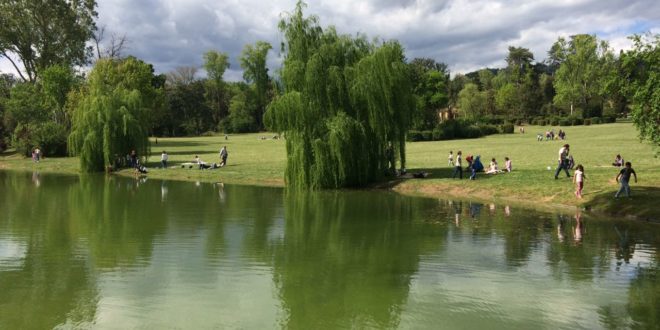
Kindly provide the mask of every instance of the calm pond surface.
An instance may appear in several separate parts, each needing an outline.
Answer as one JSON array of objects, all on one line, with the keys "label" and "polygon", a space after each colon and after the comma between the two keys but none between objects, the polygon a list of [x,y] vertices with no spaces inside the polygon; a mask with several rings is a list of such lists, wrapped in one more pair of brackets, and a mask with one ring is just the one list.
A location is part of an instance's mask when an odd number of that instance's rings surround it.
[{"label": "calm pond surface", "polygon": [[287,328],[306,329],[339,328],[493,329],[660,328],[660,226],[638,222],[603,220],[576,214],[545,214],[497,205],[408,197],[386,192],[353,191],[286,194],[283,189],[149,180],[100,176],[82,177],[0,172],[0,329],[95,328]]}]

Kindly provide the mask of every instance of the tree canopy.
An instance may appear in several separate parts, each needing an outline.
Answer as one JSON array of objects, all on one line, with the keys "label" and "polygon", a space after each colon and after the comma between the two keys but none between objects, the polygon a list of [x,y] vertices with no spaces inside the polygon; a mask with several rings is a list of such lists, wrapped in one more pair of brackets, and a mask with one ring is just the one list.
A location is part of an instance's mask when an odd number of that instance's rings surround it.
[{"label": "tree canopy", "polygon": [[125,59],[102,59],[97,62],[89,76],[87,88],[84,92],[73,117],[73,127],[69,139],[70,153],[80,156],[81,170],[85,172],[103,171],[105,166],[112,164],[117,157],[122,157],[134,149],[141,157],[149,152],[148,136],[150,127],[149,112],[158,102],[159,93],[153,84],[153,67],[131,56]]},{"label": "tree canopy", "polygon": [[295,11],[282,20],[279,26],[285,37],[283,49],[286,54],[281,72],[284,93],[271,103],[265,117],[267,126],[285,134],[287,147],[287,165],[285,177],[288,186],[298,188],[314,188],[362,186],[379,178],[394,167],[394,155],[397,154],[402,167],[405,166],[405,138],[414,106],[408,66],[404,62],[403,48],[397,42],[369,43],[364,36],[352,37],[345,35],[338,35],[334,28],[323,29],[318,25],[316,16],[303,17],[303,2],[298,2]]},{"label": "tree canopy", "polygon": [[[34,82],[41,71],[53,65],[62,65],[66,67],[86,64],[92,53],[92,48],[87,46],[86,42],[91,39],[96,28],[94,20],[97,16],[95,9],[97,4],[95,0],[50,0],[46,2],[39,0],[0,0],[0,56],[9,60],[24,81]],[[15,62],[13,55],[19,58],[20,63]]]},{"label": "tree canopy", "polygon": [[622,71],[620,86],[623,86],[624,93],[632,100],[632,116],[635,124],[639,130],[641,138],[649,141],[660,147],[660,34],[644,36],[635,35],[631,38],[634,44],[632,49],[621,55]]}]

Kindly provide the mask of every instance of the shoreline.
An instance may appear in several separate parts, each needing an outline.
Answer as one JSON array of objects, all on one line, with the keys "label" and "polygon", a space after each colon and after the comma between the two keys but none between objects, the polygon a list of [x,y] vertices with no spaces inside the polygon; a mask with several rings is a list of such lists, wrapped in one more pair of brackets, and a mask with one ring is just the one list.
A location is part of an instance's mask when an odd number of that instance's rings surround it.
[{"label": "shoreline", "polygon": [[[622,214],[602,211],[600,206],[588,202],[576,205],[546,201],[530,201],[524,200],[525,196],[513,195],[507,198],[497,197],[487,197],[493,195],[493,192],[481,187],[481,192],[475,194],[475,189],[464,189],[455,182],[469,181],[465,179],[458,181],[439,181],[440,179],[426,179],[398,178],[392,180],[375,183],[363,188],[353,188],[357,190],[367,190],[389,191],[406,196],[467,201],[476,201],[486,204],[492,204],[510,206],[517,208],[545,212],[574,212],[579,210],[593,217],[617,218],[622,216],[630,220],[660,224],[660,218],[653,216],[649,217],[638,214]],[[180,176],[176,177],[167,174],[159,169],[152,169],[145,177],[160,180],[167,180],[183,182],[199,182],[212,183],[221,182],[226,184],[263,187],[274,187],[285,188],[284,180],[233,180],[221,181],[207,177]],[[76,171],[44,169],[39,172],[47,174],[80,176],[82,174]],[[132,170],[125,169],[112,173],[99,173],[99,175],[114,175],[127,178],[135,178],[136,174]],[[36,170],[27,168],[9,168],[0,163],[0,170],[12,172],[23,172],[28,173]]]},{"label": "shoreline", "polygon": [[[534,132],[545,131],[548,127],[528,126],[529,134],[515,133],[489,136],[476,139],[412,142],[406,144],[407,169],[409,173],[428,172],[428,178],[393,178],[369,185],[362,189],[387,189],[401,194],[437,198],[451,198],[517,205],[527,209],[548,210],[567,210],[584,209],[595,215],[620,218],[632,218],[660,222],[660,158],[654,157],[654,146],[639,141],[634,126],[628,122],[590,126],[561,127],[567,132],[567,140],[537,141]],[[230,136],[228,140],[221,136],[180,137],[152,139],[151,151],[144,163],[150,170],[148,176],[155,179],[208,182],[273,187],[283,187],[287,160],[284,140],[262,140],[263,133],[246,133]],[[447,164],[447,155],[450,150],[461,151],[466,155],[482,156],[482,160],[510,158],[513,162],[512,173],[492,175],[479,174],[476,181],[452,179],[454,168]],[[80,175],[79,157],[62,157],[46,158],[38,164],[11,151],[0,154],[0,169],[62,173]],[[561,176],[557,181],[553,177],[559,147],[568,142],[576,163],[584,166],[586,175],[584,198],[579,200],[574,196],[575,185],[569,177]],[[615,154],[621,154],[626,160],[631,161],[640,181],[631,185],[633,198],[613,199],[619,185],[614,181],[619,169],[611,165]],[[218,160],[218,150],[225,145],[229,151],[228,166],[212,170],[200,170],[181,166],[198,156],[209,163]],[[160,150],[168,152],[170,165],[166,170],[160,169]],[[132,170],[125,169],[115,173],[121,176],[134,176]]]}]

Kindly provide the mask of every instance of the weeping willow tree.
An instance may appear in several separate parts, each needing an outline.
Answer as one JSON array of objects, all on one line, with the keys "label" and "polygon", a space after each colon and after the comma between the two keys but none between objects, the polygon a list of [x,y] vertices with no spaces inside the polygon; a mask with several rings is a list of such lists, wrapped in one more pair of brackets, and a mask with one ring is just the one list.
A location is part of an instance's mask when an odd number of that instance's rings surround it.
[{"label": "weeping willow tree", "polygon": [[386,172],[394,170],[396,160],[405,168],[405,136],[408,129],[414,105],[409,77],[402,47],[396,42],[370,43],[363,34],[356,37],[340,35],[331,27],[324,31],[318,24],[317,16],[303,17],[304,3],[298,2],[295,11],[280,22],[279,27],[284,34],[283,51],[285,55],[281,75],[284,93],[271,103],[265,116],[265,123],[270,128],[284,133],[286,138],[287,160],[285,178],[289,187],[302,188],[327,188],[364,186],[381,178]]},{"label": "weeping willow tree", "polygon": [[146,155],[149,147],[148,137],[149,129],[149,112],[159,94],[153,86],[153,71],[152,66],[132,57],[124,59],[107,59],[99,60],[90,74],[87,85],[83,90],[74,111],[72,131],[69,137],[69,149],[72,155],[80,155],[81,170],[85,172],[103,171],[106,165],[112,164],[116,157],[125,155],[134,149],[139,155]]}]

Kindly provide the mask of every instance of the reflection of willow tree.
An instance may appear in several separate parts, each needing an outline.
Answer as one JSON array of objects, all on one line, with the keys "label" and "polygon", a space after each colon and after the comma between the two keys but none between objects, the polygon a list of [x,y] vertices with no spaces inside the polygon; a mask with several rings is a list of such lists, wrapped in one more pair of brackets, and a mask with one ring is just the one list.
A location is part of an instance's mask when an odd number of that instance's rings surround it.
[{"label": "reflection of willow tree", "polygon": [[161,193],[159,184],[141,184],[137,180],[100,176],[81,176],[79,186],[75,189],[70,189],[68,202],[71,219],[75,219],[80,231],[86,236],[95,266],[103,268],[130,266],[145,260],[149,260],[152,253],[154,237],[159,233],[163,232],[166,224],[166,214],[162,208],[154,207],[155,202],[160,200]]},{"label": "reflection of willow tree", "polygon": [[532,251],[536,249],[540,243],[539,238],[542,231],[541,224],[537,218],[530,217],[526,218],[523,214],[518,217],[514,218],[501,219],[495,222],[495,228],[498,233],[504,237],[504,255],[509,266],[516,267],[520,267],[527,263],[531,255]]},{"label": "reflection of willow tree", "polygon": [[62,190],[69,190],[75,187],[75,178],[63,177],[51,177],[43,178],[39,188],[29,184],[28,176],[0,172],[0,208],[5,214],[0,217],[0,231],[20,244],[25,246],[25,255],[19,267],[0,271],[0,329],[22,329],[26,328],[43,329],[53,328],[68,321],[72,324],[82,324],[93,321],[96,312],[97,294],[94,278],[89,272],[89,266],[85,258],[79,258],[79,232],[67,213],[66,194],[62,194]]},{"label": "reflection of willow tree", "polygon": [[[268,235],[277,216],[281,211],[278,207],[282,202],[281,189],[271,188],[229,185],[225,186],[205,184],[198,186],[183,184],[178,184],[174,190],[170,190],[170,194],[179,201],[176,208],[181,208],[181,203],[195,203],[188,206],[200,210],[198,219],[191,219],[186,223],[193,223],[200,222],[199,227],[208,230],[205,243],[206,254],[211,258],[224,257],[227,250],[227,235],[242,235],[241,239],[235,238],[242,243],[240,250],[242,256],[258,260],[266,263],[270,263],[271,248],[268,241]],[[167,211],[175,217],[182,217],[175,208],[171,208]],[[233,226],[241,232],[227,232],[228,227]],[[223,198],[219,199],[221,193]]]},{"label": "reflection of willow tree", "polygon": [[402,46],[395,41],[378,44],[368,42],[364,36],[356,38],[346,35],[338,35],[334,28],[324,30],[318,25],[318,17],[303,17],[303,3],[299,1],[294,12],[280,22],[279,26],[284,35],[283,50],[286,54],[281,72],[284,94],[272,102],[264,118],[267,127],[286,134],[287,165],[285,174],[287,185],[299,188],[321,188],[355,186],[362,186],[379,178],[389,168],[393,169],[396,150],[403,168],[405,164],[405,138],[414,106],[409,75]]},{"label": "reflection of willow tree", "polygon": [[[503,252],[507,265],[514,267],[520,267],[525,265],[529,260],[533,251],[542,243],[539,239],[542,232],[543,223],[539,222],[537,217],[533,215],[522,215],[515,217],[505,217],[502,213],[491,215],[480,212],[479,224],[471,226],[471,230],[475,245],[479,244],[479,240],[493,235],[502,238],[503,242]],[[481,203],[469,202],[466,203],[458,201],[453,203],[454,212],[460,213],[465,207],[468,214],[466,215],[461,215],[462,221],[473,221],[467,215],[473,214],[476,206],[480,207]],[[460,237],[459,233],[454,233],[453,237]]]},{"label": "reflection of willow tree", "polygon": [[445,231],[444,227],[416,223],[418,209],[424,209],[421,203],[437,204],[434,200],[405,198],[386,194],[368,194],[356,192],[327,192],[315,194],[290,194],[286,196],[286,224],[284,241],[276,247],[274,264],[276,285],[286,314],[285,326],[293,328],[362,327],[390,327],[398,325],[402,305],[406,302],[412,276],[417,272],[420,255],[443,244],[438,238],[446,236],[436,231]]}]

